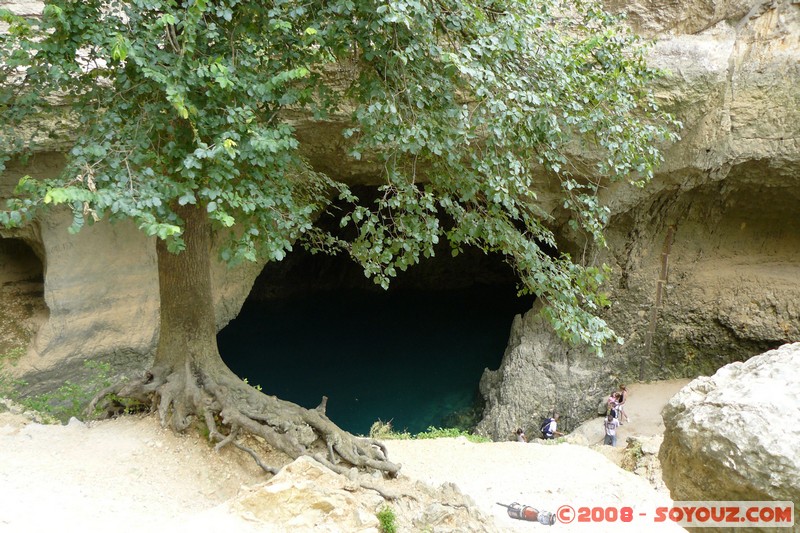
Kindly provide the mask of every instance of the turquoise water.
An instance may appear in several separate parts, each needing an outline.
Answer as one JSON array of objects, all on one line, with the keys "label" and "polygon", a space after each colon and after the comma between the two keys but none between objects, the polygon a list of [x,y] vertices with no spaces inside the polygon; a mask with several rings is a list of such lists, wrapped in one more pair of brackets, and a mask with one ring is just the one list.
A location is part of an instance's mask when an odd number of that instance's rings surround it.
[{"label": "turquoise water", "polygon": [[222,357],[233,371],[253,384],[260,384],[265,392],[310,408],[318,405],[323,395],[329,396],[327,414],[337,424],[353,433],[366,434],[375,420],[390,421],[395,429],[417,433],[431,426],[444,426],[448,415],[473,407],[479,399],[478,384],[484,368],[496,369],[501,361],[513,316],[530,308],[531,299],[517,299],[513,286],[440,291],[407,290],[392,292],[352,290],[333,290],[278,300],[246,303],[240,315],[218,335]]}]

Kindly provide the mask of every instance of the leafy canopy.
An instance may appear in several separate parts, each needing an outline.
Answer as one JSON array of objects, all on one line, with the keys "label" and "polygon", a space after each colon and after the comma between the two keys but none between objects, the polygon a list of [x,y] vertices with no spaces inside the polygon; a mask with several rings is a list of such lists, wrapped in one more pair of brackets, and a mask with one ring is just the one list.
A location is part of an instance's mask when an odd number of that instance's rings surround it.
[{"label": "leafy canopy", "polygon": [[[380,285],[433,251],[439,239],[447,238],[455,254],[468,244],[503,254],[519,274],[523,290],[544,298],[547,315],[562,338],[597,348],[615,335],[596,314],[604,301],[599,291],[604,269],[547,252],[558,245],[535,193],[547,179],[560,184],[562,207],[571,213],[571,225],[601,246],[608,211],[596,198],[601,183],[622,178],[643,185],[660,159],[657,143],[672,137],[673,120],[657,107],[649,86],[657,74],[646,65],[642,43],[594,1],[524,0],[331,0],[320,2],[289,0],[108,0],[48,1],[40,18],[25,18],[2,12],[9,31],[0,41],[0,99],[6,160],[34,149],[43,132],[23,135],[40,115],[66,106],[75,116],[74,141],[65,171],[55,180],[22,179],[0,220],[6,227],[24,224],[44,206],[66,204],[74,214],[72,231],[103,218],[131,218],[144,233],[165,239],[173,252],[183,250],[182,223],[174,208],[190,204],[206,210],[216,229],[231,233],[224,255],[227,260],[282,259],[299,239],[315,249],[346,250]],[[384,183],[374,203],[360,203],[345,185],[316,170],[302,157],[291,116],[319,120],[348,117],[349,157],[379,162]],[[334,198],[350,204],[339,216],[347,241],[313,225]],[[569,153],[592,153],[594,159],[570,157]]]}]

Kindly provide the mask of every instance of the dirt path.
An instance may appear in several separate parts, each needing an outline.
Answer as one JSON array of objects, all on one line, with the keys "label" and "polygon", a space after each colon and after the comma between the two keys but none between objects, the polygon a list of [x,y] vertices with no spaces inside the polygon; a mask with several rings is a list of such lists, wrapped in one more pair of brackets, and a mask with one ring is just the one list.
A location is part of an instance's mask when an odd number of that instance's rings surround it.
[{"label": "dirt path", "polygon": [[664,425],[661,416],[661,411],[671,397],[675,395],[678,391],[692,380],[686,379],[677,379],[673,380],[641,384],[628,385],[629,395],[625,410],[631,420],[619,428],[619,438],[623,440],[628,436],[636,435],[645,436],[661,435],[664,431]]},{"label": "dirt path", "polygon": [[[626,437],[633,436],[649,437],[663,434],[664,426],[661,416],[661,411],[668,401],[674,395],[691,380],[687,379],[670,380],[628,385],[629,395],[625,408],[630,420],[618,428],[618,447],[625,447]],[[602,444],[604,436],[602,417],[586,422],[572,433],[585,436],[589,444]]]},{"label": "dirt path", "polygon": [[[177,531],[171,525],[188,523],[193,514],[216,506],[236,495],[241,485],[263,481],[264,477],[251,463],[232,453],[215,454],[198,436],[180,436],[161,428],[154,417],[127,417],[85,425],[77,422],[67,426],[33,424],[23,417],[2,412],[0,419],[0,532],[35,533],[46,531]],[[197,531],[222,531],[226,528],[205,527]]]}]

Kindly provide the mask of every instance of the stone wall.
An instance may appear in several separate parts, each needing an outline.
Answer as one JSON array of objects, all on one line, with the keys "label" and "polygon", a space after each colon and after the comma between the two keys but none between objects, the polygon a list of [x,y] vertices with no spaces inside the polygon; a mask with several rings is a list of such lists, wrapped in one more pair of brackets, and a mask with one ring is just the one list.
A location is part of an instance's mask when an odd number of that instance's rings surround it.
[{"label": "stone wall", "polygon": [[[485,377],[483,389],[488,401],[484,431],[501,438],[515,426],[514,416],[541,416],[555,408],[576,421],[593,413],[597,400],[623,379],[698,375],[786,342],[800,340],[800,152],[800,4],[793,0],[668,3],[644,1],[608,3],[613,8],[625,8],[635,29],[657,39],[650,58],[668,74],[657,91],[663,104],[683,121],[682,141],[665,148],[666,160],[653,183],[642,189],[611,183],[602,192],[602,199],[612,210],[607,247],[596,256],[615,267],[608,289],[614,303],[604,316],[626,343],[608,348],[608,357],[600,362],[584,349],[564,347],[532,312],[514,321],[503,367]],[[47,369],[58,361],[116,354],[142,361],[152,353],[157,333],[158,298],[153,243],[127,224],[99,224],[70,237],[66,214],[56,212],[21,232],[3,232],[3,236],[23,239],[40,258],[45,272],[43,300],[49,312],[20,368]],[[347,164],[339,121],[317,122],[290,116],[314,165],[351,184],[373,184],[375,173],[369,162]],[[262,265],[253,263],[233,272],[220,263],[215,268],[217,316],[220,327],[236,315]],[[39,154],[31,165],[0,177],[0,197],[7,193],[22,173],[49,176],[63,163],[59,154]],[[564,249],[582,250],[585,242],[569,231],[546,182],[539,196],[552,217]],[[653,313],[666,241],[671,241],[660,307]],[[60,149],[63,138],[49,148]],[[347,77],[346,67],[335,73]]]}]

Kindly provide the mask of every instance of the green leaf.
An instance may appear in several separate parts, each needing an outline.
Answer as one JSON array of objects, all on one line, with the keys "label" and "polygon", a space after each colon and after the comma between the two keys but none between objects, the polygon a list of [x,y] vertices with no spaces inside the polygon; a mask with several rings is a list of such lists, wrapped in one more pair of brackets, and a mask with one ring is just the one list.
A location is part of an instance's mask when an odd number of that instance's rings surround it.
[{"label": "green leaf", "polygon": [[55,188],[47,191],[42,201],[46,204],[51,204],[58,205],[66,202],[71,200],[71,196],[66,189],[60,188]]},{"label": "green leaf", "polygon": [[117,34],[114,44],[112,48],[112,59],[118,61],[125,61],[128,55],[128,47],[129,45],[127,41],[121,34]]},{"label": "green leaf", "polygon": [[196,198],[192,192],[190,190],[178,198],[179,205],[184,206],[188,204],[192,204],[192,205],[196,204]]},{"label": "green leaf", "polygon": [[160,26],[175,25],[177,21],[174,15],[169,13],[165,13],[158,18],[158,22]]}]

